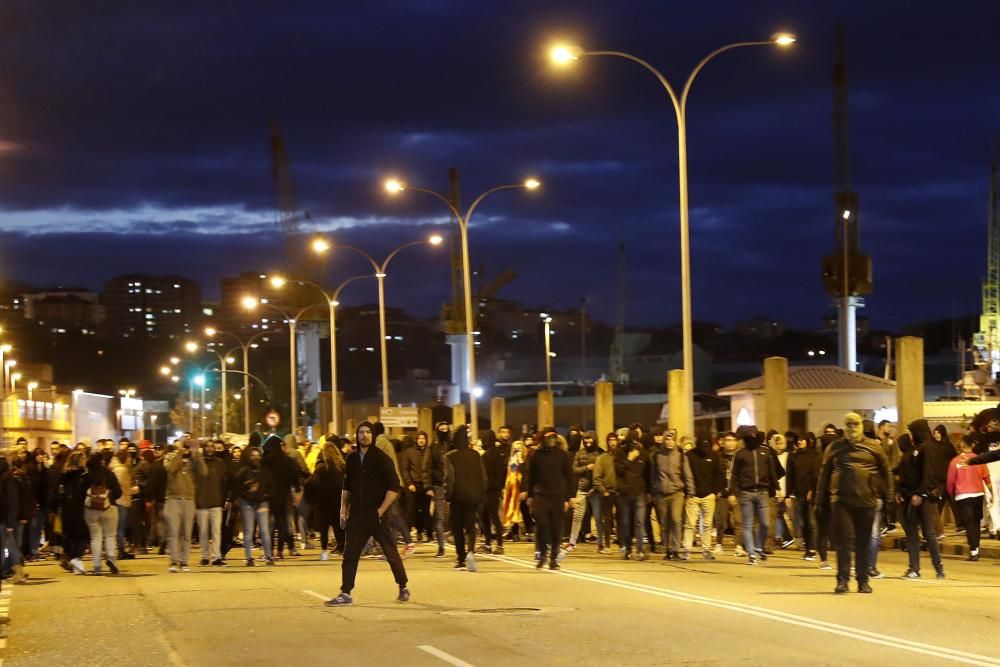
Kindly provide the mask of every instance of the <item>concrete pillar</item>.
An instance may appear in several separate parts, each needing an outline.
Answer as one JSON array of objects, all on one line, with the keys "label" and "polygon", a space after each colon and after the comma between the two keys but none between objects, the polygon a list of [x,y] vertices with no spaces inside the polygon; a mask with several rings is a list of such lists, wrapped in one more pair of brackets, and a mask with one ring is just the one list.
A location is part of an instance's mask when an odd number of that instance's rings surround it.
[{"label": "concrete pillar", "polygon": [[[344,427],[344,423],[343,419],[344,415],[343,410],[344,396],[344,392],[338,391],[336,394],[336,399],[333,403],[330,415],[332,420],[329,427],[331,432],[333,431],[333,423],[336,423],[338,428],[343,432]],[[341,433],[337,433],[337,435],[341,435]]]},{"label": "concrete pillar", "polygon": [[434,425],[433,422],[433,410],[430,408],[420,408],[418,412],[418,431],[422,431],[428,434],[429,439],[433,438]]},{"label": "concrete pillar", "polygon": [[668,418],[668,427],[678,431],[678,441],[681,437],[688,436],[693,437],[694,433],[684,433],[684,427],[686,416],[686,400],[685,373],[683,369],[674,369],[667,372]]},{"label": "concrete pillar", "polygon": [[493,397],[490,402],[490,428],[496,433],[500,427],[506,424],[506,418],[505,399],[501,397]]},{"label": "concrete pillar", "polygon": [[351,418],[346,421],[346,432],[351,439],[353,439],[355,435],[356,431],[356,427],[357,423],[355,419]]},{"label": "concrete pillar", "polygon": [[896,391],[898,415],[899,432],[903,431],[910,422],[923,417],[924,387],[924,359],[923,338],[907,336],[895,339],[896,373]]},{"label": "concrete pillar", "polygon": [[769,357],[764,360],[765,421],[762,425],[758,422],[757,426],[761,431],[776,430],[784,434],[788,429],[788,359],[783,357]]},{"label": "concrete pillar", "polygon": [[452,420],[453,428],[467,423],[466,414],[466,407],[464,403],[459,403],[452,406],[453,413]]},{"label": "concrete pillar", "polygon": [[595,424],[598,443],[602,448],[606,446],[605,439],[608,433],[614,431],[614,402],[613,383],[605,381],[596,381],[594,385],[595,407]]},{"label": "concrete pillar", "polygon": [[537,422],[536,426],[539,428],[546,427],[555,427],[554,403],[553,392],[546,390],[538,391],[537,408]]}]

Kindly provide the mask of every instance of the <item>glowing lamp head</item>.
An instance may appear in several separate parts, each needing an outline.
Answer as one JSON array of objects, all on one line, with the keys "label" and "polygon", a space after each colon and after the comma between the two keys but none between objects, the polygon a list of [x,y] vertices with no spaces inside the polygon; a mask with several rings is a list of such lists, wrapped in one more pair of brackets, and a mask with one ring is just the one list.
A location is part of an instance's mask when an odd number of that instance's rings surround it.
[{"label": "glowing lamp head", "polygon": [[315,238],[311,243],[311,247],[312,251],[318,254],[322,254],[325,253],[331,249],[331,245],[329,241],[323,238]]},{"label": "glowing lamp head", "polygon": [[213,337],[219,332],[213,327],[210,326],[205,328],[205,335],[209,337]]},{"label": "glowing lamp head", "polygon": [[199,386],[204,386],[205,384],[205,376],[203,375],[198,375],[193,378],[194,383]]},{"label": "glowing lamp head", "polygon": [[27,389],[31,391],[35,390],[38,386],[38,382],[31,382],[27,384]]},{"label": "glowing lamp head", "polygon": [[287,283],[287,279],[280,275],[276,275],[269,278],[269,282],[271,286],[277,289],[284,287]]},{"label": "glowing lamp head", "polygon": [[185,342],[185,350],[192,353],[198,350],[198,344],[192,341]]},{"label": "glowing lamp head", "polygon": [[228,364],[232,364],[236,362],[235,358],[230,356],[231,357],[226,357],[225,360],[227,363]]},{"label": "glowing lamp head", "polygon": [[255,297],[251,296],[244,296],[241,300],[241,304],[245,310],[255,310],[259,304],[259,300]]},{"label": "glowing lamp head", "polygon": [[795,35],[788,33],[780,32],[772,36],[771,42],[780,47],[788,47],[792,45],[797,41]]},{"label": "glowing lamp head", "polygon": [[541,185],[540,181],[534,178],[528,178],[524,183],[524,187],[529,190],[534,190],[538,189]]},{"label": "glowing lamp head", "polygon": [[559,66],[568,66],[578,59],[582,52],[581,48],[574,45],[558,44],[549,49],[549,56],[552,63]]},{"label": "glowing lamp head", "polygon": [[160,369],[160,373],[165,376],[169,376],[172,372],[170,367],[168,366],[161,366]]},{"label": "glowing lamp head", "polygon": [[12,346],[9,344],[2,344],[4,345],[0,346],[0,351],[4,352],[5,353],[9,352],[12,350]]},{"label": "glowing lamp head", "polygon": [[442,236],[436,234],[429,237],[428,241],[431,245],[436,246],[440,245],[443,241]]},{"label": "glowing lamp head", "polygon": [[170,358],[170,362],[172,365],[176,365],[180,363],[181,359],[178,357],[174,356]]},{"label": "glowing lamp head", "polygon": [[400,193],[405,190],[405,184],[401,181],[397,179],[392,178],[388,179],[384,182],[384,187],[387,193],[392,194],[396,194]]},{"label": "glowing lamp head", "polygon": [[18,381],[22,378],[22,374],[18,372],[19,373],[13,373],[11,377],[13,381]]},{"label": "glowing lamp head", "polygon": [[851,215],[851,211],[849,210],[844,210],[842,214],[842,217],[845,221],[850,219]]}]

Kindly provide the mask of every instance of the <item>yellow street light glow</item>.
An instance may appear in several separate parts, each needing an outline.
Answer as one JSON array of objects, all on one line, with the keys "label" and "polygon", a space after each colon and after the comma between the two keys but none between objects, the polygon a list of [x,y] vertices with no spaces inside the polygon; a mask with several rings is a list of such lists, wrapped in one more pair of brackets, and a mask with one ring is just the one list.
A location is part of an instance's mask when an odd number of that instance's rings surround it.
[{"label": "yellow street light glow", "polygon": [[787,47],[793,45],[797,41],[795,36],[793,34],[781,32],[772,36],[771,41],[775,44],[782,47]]},{"label": "yellow street light glow", "polygon": [[185,350],[192,353],[198,350],[198,344],[192,341],[185,342]]},{"label": "yellow street light glow", "polygon": [[160,373],[165,376],[167,376],[171,374],[172,370],[169,366],[164,365],[160,367]]},{"label": "yellow street light glow", "polygon": [[335,300],[334,300],[330,302],[330,305],[335,308],[339,306],[340,305],[339,301]]},{"label": "yellow street light glow", "polygon": [[236,362],[235,358],[231,357],[226,357],[226,360],[227,364],[232,364]]},{"label": "yellow street light glow", "polygon": [[251,296],[245,296],[241,299],[241,303],[244,309],[248,310],[252,310],[256,309],[259,303],[258,298]]},{"label": "yellow street light glow", "polygon": [[172,356],[169,361],[173,365],[177,365],[181,360],[180,358],[176,356]]},{"label": "yellow street light glow", "polygon": [[384,187],[387,192],[391,194],[396,194],[402,192],[405,188],[404,183],[397,179],[391,179],[393,178],[385,180]]},{"label": "yellow street light glow", "polygon": [[851,211],[849,210],[844,210],[842,214],[842,218],[845,220],[849,219],[851,215]]},{"label": "yellow street light glow", "polygon": [[12,350],[12,346],[9,344],[2,344],[4,345],[0,346],[0,351],[4,352],[5,353],[9,352]]},{"label": "yellow street light glow", "polygon": [[176,383],[179,382],[180,378],[180,377],[176,375],[172,375],[174,376],[171,376],[171,380]]},{"label": "yellow street light glow", "polygon": [[435,234],[430,237],[428,241],[430,244],[435,246],[440,245],[443,241],[442,236]]},{"label": "yellow street light glow", "polygon": [[205,335],[209,337],[213,337],[216,335],[217,331],[214,327],[209,326],[205,328]]},{"label": "yellow street light glow", "polygon": [[16,366],[17,362],[17,361],[13,359],[9,359],[11,360],[6,361],[6,366],[11,367]]},{"label": "yellow street light glow", "polygon": [[311,247],[313,251],[318,254],[323,254],[330,250],[331,246],[330,242],[326,239],[322,238],[315,238],[311,243]]},{"label": "yellow street light glow", "polygon": [[559,44],[552,47],[549,52],[550,59],[554,64],[563,66],[568,65],[579,58],[582,52],[581,48],[577,46],[564,44]]},{"label": "yellow street light glow", "polygon": [[234,400],[239,400],[242,398],[241,394],[238,393],[233,395]]},{"label": "yellow street light glow", "polygon": [[534,178],[528,178],[524,183],[524,187],[530,190],[535,190],[541,186],[541,182]]},{"label": "yellow street light glow", "polygon": [[22,375],[21,373],[15,373],[11,376],[14,381],[17,381],[21,379]]},{"label": "yellow street light glow", "polygon": [[31,382],[27,385],[27,389],[32,391],[38,387],[38,383],[36,382]]},{"label": "yellow street light glow", "polygon": [[285,278],[279,275],[274,276],[270,277],[269,281],[272,287],[280,289],[286,285],[287,281]]}]

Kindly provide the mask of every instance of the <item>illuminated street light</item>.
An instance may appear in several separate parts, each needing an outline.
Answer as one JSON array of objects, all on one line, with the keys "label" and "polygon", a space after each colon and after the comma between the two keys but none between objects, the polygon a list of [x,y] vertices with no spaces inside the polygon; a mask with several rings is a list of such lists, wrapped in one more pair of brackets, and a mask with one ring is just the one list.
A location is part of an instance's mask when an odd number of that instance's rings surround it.
[{"label": "illuminated street light", "polygon": [[325,253],[330,250],[331,246],[329,241],[321,237],[314,239],[311,243],[311,248],[315,253],[320,254]]},{"label": "illuminated street light", "polygon": [[217,331],[214,327],[210,326],[209,326],[204,329],[204,331],[206,336],[209,337],[213,337],[216,335]]},{"label": "illuminated street light", "polygon": [[274,275],[269,278],[269,282],[273,288],[279,289],[283,287],[288,283],[287,279],[282,276],[278,275]]},{"label": "illuminated street light", "polygon": [[692,84],[707,63],[720,54],[740,47],[759,46],[776,46],[786,49],[797,41],[793,35],[781,32],[774,35],[768,40],[748,41],[728,44],[711,52],[696,64],[679,95],[661,72],[648,62],[636,56],[620,51],[585,51],[578,46],[559,44],[549,50],[550,59],[555,65],[571,65],[584,56],[610,56],[625,59],[640,65],[656,77],[667,93],[673,106],[677,120],[678,140],[679,215],[682,328],[682,364],[684,373],[681,412],[683,419],[677,426],[680,435],[694,435],[694,412],[693,389],[694,368],[693,349],[693,325],[691,303],[691,282],[689,220],[687,129],[687,103]]},{"label": "illuminated street light", "polygon": [[171,367],[164,365],[165,366],[161,366],[159,370],[162,375],[167,376],[171,375],[172,371]]},{"label": "illuminated street light", "polygon": [[399,180],[395,179],[389,179],[385,181],[384,186],[386,191],[391,194],[401,193],[405,188],[404,183]]},{"label": "illuminated street light", "polygon": [[199,348],[198,344],[193,341],[187,341],[184,346],[186,351],[190,353],[196,352]]},{"label": "illuminated street light", "polygon": [[241,300],[241,304],[244,309],[249,310],[255,310],[258,306],[260,302],[257,297],[249,296],[244,296]]}]

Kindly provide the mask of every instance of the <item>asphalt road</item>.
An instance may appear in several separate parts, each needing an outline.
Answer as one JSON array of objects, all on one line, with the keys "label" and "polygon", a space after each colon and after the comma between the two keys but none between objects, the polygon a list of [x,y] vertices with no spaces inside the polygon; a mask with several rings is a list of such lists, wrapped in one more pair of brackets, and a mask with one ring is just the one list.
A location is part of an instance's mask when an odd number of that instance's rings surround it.
[{"label": "asphalt road", "polygon": [[0,614],[10,613],[0,651],[3,667],[43,665],[153,665],[188,666],[337,664],[406,666],[575,665],[940,665],[955,664],[1000,665],[994,638],[1000,628],[1000,561],[946,560],[947,580],[935,581],[930,563],[924,563],[925,580],[903,580],[905,554],[883,551],[881,566],[888,578],[873,581],[874,595],[833,595],[834,576],[801,559],[801,553],[783,551],[755,568],[728,554],[719,560],[627,562],[584,546],[565,560],[561,572],[535,571],[529,545],[514,544],[504,557],[480,557],[478,573],[452,571],[452,559],[436,560],[429,544],[406,561],[413,598],[409,604],[394,603],[395,585],[384,561],[362,560],[352,608],[326,609],[320,600],[336,595],[340,581],[340,561],[319,562],[316,550],[269,567],[194,568],[192,573],[168,574],[166,558],[149,555],[124,563],[119,577],[71,576],[50,562],[29,565],[30,582],[0,591]]}]

